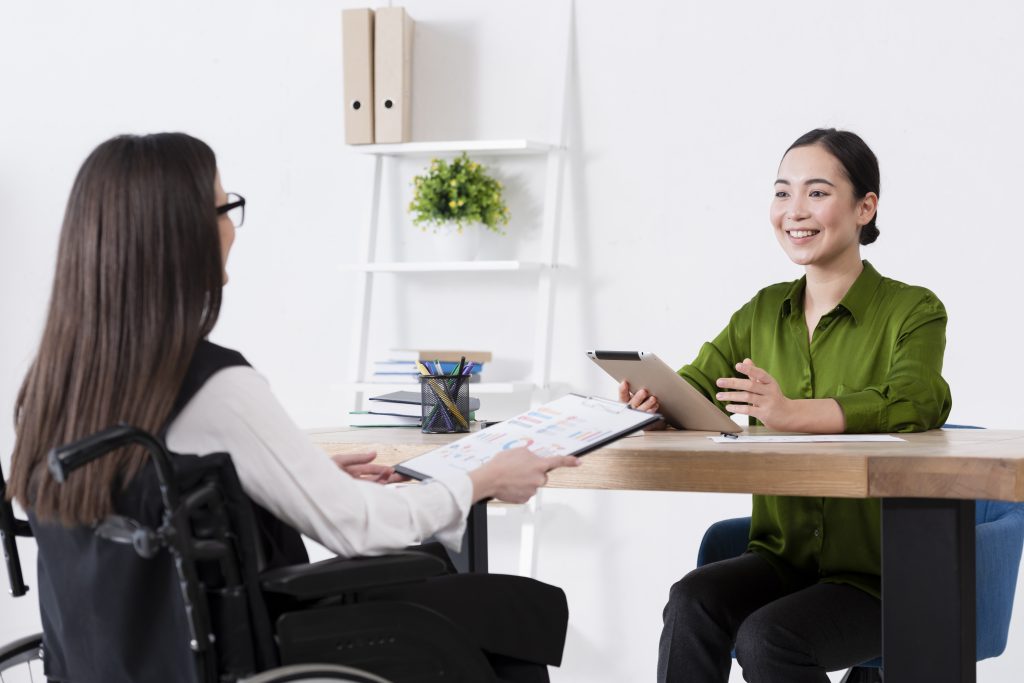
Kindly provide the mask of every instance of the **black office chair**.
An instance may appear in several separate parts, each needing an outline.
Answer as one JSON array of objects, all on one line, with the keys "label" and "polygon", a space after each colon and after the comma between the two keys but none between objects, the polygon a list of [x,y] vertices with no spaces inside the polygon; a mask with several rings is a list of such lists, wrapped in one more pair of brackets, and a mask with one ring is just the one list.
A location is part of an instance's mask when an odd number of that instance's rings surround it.
[{"label": "black office chair", "polygon": [[[195,682],[246,681],[256,683],[321,679],[373,683],[435,681],[485,683],[498,680],[484,656],[460,627],[433,610],[406,602],[361,601],[361,593],[368,589],[425,580],[449,571],[444,561],[428,554],[408,551],[375,558],[334,558],[315,563],[265,570],[264,546],[251,502],[241,488],[229,455],[221,453],[203,456],[171,454],[160,441],[144,431],[123,424],[51,451],[48,468],[61,483],[72,471],[117,448],[140,443],[149,454],[148,463],[130,485],[143,499],[159,490],[159,514],[155,520],[110,516],[94,532],[110,542],[128,544],[151,563],[172,563],[188,628],[180,634],[191,656]],[[0,532],[13,596],[26,594],[14,537],[33,535],[27,522],[15,519],[9,503],[0,503]],[[0,648],[0,675],[14,666],[38,665],[45,644],[38,633]],[[140,643],[111,643],[111,649],[140,647]],[[163,643],[142,643],[142,647],[167,648]]]}]

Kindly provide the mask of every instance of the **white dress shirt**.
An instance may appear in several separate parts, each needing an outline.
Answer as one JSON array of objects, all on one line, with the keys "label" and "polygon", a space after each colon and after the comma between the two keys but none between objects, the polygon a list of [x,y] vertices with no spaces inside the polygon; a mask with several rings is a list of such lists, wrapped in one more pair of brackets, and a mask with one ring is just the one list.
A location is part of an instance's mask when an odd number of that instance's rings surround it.
[{"label": "white dress shirt", "polygon": [[169,427],[166,441],[171,451],[200,454],[229,452],[244,490],[256,502],[289,525],[342,556],[377,555],[422,542],[432,535],[455,551],[459,549],[472,496],[472,484],[468,476],[462,473],[413,485],[394,487],[355,479],[342,470],[294,424],[270,390],[267,380],[249,366],[235,366],[218,371],[204,384]]}]

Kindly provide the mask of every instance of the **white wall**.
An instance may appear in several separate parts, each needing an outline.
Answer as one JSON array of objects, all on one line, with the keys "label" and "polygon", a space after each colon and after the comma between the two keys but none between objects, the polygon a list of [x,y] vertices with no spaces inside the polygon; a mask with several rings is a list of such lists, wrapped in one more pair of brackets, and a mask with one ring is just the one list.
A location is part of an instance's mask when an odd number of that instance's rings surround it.
[{"label": "white wall", "polygon": [[[934,289],[951,314],[945,373],[954,391],[953,421],[1022,429],[1012,380],[1022,327],[1015,310],[1023,233],[1018,205],[1024,132],[1022,8],[1010,0],[972,3],[720,3],[651,1],[631,3],[578,2],[566,131],[571,149],[555,332],[555,377],[579,390],[611,394],[612,388],[580,353],[588,347],[643,347],[681,365],[761,286],[800,275],[777,248],[766,221],[772,175],[785,146],[812,126],[835,125],[862,133],[882,162],[881,239],[864,253],[885,274]],[[348,377],[352,275],[339,272],[368,209],[371,161],[343,145],[339,10],[359,2],[258,0],[50,2],[0,4],[0,416],[11,414],[15,392],[38,341],[64,202],[77,167],[95,144],[116,133],[183,130],[202,137],[217,150],[226,189],[244,194],[251,204],[229,265],[231,279],[215,341],[245,350],[302,426],[340,424],[349,405],[336,386]],[[692,565],[700,535],[711,521],[749,511],[747,496],[550,491],[542,502],[539,577],[566,588],[572,609],[570,640],[558,682],[643,680],[652,678],[661,609],[669,585]],[[564,2],[407,1],[417,23],[413,135],[418,139],[526,137],[552,141],[560,132],[567,26]],[[374,346],[456,344],[494,349],[493,377],[512,377],[529,369],[532,321],[529,276],[503,275],[484,281],[420,276],[401,282],[380,278]],[[537,246],[543,163],[519,160],[495,165],[509,186],[514,219],[507,242],[490,241],[485,248],[528,256]],[[981,681],[1012,681],[1024,664],[1024,619],[1018,609],[1006,655],[978,666]],[[492,519],[495,566],[514,568],[517,512]],[[0,642],[37,622],[33,604],[0,597]],[[432,303],[453,285],[464,290],[464,322],[438,326]],[[402,163],[390,174],[386,216],[398,216],[416,164]],[[402,218],[381,247],[400,256],[423,246],[423,239]],[[0,446],[5,467],[14,438],[9,418],[0,419]]]}]

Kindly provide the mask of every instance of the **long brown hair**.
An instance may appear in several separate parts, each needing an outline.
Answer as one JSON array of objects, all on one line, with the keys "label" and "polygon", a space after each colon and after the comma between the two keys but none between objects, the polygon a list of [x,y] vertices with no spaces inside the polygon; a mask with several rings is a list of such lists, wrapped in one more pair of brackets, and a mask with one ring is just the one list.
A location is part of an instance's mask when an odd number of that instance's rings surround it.
[{"label": "long brown hair", "polygon": [[75,471],[63,485],[56,484],[46,468],[47,450],[121,422],[156,432],[165,425],[194,349],[215,325],[221,304],[222,266],[214,190],[217,160],[204,142],[177,132],[145,136],[118,136],[103,143],[88,156],[75,180],[64,217],[49,309],[39,349],[20,389],[15,406],[16,435],[9,494],[41,520],[57,520],[66,525],[93,524],[112,512],[112,494],[139,470],[146,456],[137,448],[122,449]]}]

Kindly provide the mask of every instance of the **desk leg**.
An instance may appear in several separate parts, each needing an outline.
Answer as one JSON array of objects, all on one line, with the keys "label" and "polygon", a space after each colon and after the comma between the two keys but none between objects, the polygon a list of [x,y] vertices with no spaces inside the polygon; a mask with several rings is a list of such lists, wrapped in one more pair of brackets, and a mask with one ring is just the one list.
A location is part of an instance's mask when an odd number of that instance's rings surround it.
[{"label": "desk leg", "polygon": [[932,499],[882,499],[882,633],[883,669],[886,683],[952,682],[971,683],[976,682],[975,525],[975,501]]},{"label": "desk leg", "polygon": [[487,501],[481,501],[471,507],[467,520],[467,527],[459,553],[448,552],[454,565],[459,573],[488,573],[487,522]]}]

